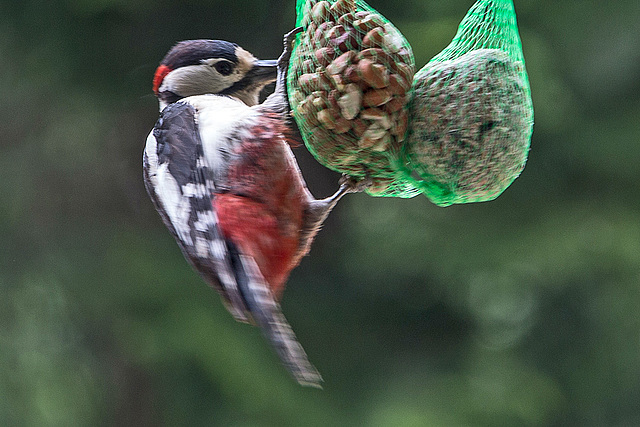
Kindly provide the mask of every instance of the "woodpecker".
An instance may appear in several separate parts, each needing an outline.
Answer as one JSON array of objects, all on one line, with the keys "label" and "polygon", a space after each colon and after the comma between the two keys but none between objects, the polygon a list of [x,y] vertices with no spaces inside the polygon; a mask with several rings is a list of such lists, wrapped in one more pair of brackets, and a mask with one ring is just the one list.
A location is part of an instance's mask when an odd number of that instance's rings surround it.
[{"label": "woodpecker", "polygon": [[[309,192],[290,147],[297,143],[290,120],[285,81],[293,41],[300,28],[285,35],[283,52],[278,60],[260,61],[238,45],[221,40],[192,40],[180,42],[169,51],[157,69],[153,81],[153,89],[160,103],[160,117],[147,139],[143,157],[144,180],[147,191],[162,219],[177,241],[185,257],[208,284],[219,292],[226,307],[236,320],[259,325],[286,367],[300,384],[320,387],[322,378],[307,356],[280,310],[279,301],[289,274],[309,251],[311,242],[329,213],[341,197],[348,193],[362,191],[368,183],[343,177],[338,191],[328,199],[316,200]],[[262,88],[276,80],[275,91],[260,105],[259,96]]]}]

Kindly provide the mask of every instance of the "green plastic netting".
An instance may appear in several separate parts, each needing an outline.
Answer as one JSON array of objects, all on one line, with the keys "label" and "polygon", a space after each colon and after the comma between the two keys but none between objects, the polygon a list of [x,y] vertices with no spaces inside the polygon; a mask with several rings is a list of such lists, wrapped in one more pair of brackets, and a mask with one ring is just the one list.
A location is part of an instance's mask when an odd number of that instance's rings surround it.
[{"label": "green plastic netting", "polygon": [[303,31],[297,38],[288,73],[288,94],[293,113],[307,147],[320,163],[333,170],[358,178],[373,177],[373,185],[367,193],[377,196],[411,197],[420,193],[402,175],[397,166],[401,149],[408,127],[408,104],[415,68],[413,53],[407,41],[389,21],[361,0],[337,0],[331,1],[297,0],[297,26],[303,26]]},{"label": "green plastic netting", "polygon": [[514,6],[512,0],[480,0],[475,3],[464,18],[453,41],[415,75],[410,117],[409,133],[402,149],[402,162],[400,166],[406,179],[424,192],[431,201],[440,206],[462,203],[492,200],[504,191],[523,170],[528,154],[533,124],[533,107],[516,20]]}]

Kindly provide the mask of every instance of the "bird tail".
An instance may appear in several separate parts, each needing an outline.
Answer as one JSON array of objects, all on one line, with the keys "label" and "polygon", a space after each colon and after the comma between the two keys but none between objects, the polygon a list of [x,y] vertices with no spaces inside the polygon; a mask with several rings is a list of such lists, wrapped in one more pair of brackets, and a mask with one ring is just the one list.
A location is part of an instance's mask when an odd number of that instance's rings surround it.
[{"label": "bird tail", "polygon": [[238,287],[253,318],[277,353],[282,362],[300,385],[321,388],[322,377],[318,371],[310,362],[303,348],[297,339],[291,327],[282,313],[279,305],[274,298],[253,257],[241,255],[236,252],[232,256],[237,257],[243,268],[237,269]]}]

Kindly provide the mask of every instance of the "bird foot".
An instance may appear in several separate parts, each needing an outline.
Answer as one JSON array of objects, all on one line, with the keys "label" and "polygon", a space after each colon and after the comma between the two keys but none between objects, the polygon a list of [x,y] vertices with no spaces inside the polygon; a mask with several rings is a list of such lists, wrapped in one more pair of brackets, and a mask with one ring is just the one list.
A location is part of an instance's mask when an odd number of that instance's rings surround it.
[{"label": "bird foot", "polygon": [[339,181],[340,187],[345,189],[345,193],[355,193],[362,192],[369,188],[373,185],[373,180],[368,174],[363,178],[357,178],[344,174],[343,174]]},{"label": "bird foot", "polygon": [[284,35],[283,44],[283,51],[278,60],[278,71],[284,74],[288,68],[291,56],[293,49],[293,44],[296,38],[297,34],[303,31],[303,27],[298,27]]},{"label": "bird foot", "polygon": [[302,31],[302,27],[298,27],[284,35],[284,46],[283,51],[277,61],[277,75],[274,93],[268,97],[263,106],[277,112],[287,115],[290,111],[290,105],[288,99],[287,86],[286,82],[287,78],[289,63],[293,48],[293,43],[298,33]]}]

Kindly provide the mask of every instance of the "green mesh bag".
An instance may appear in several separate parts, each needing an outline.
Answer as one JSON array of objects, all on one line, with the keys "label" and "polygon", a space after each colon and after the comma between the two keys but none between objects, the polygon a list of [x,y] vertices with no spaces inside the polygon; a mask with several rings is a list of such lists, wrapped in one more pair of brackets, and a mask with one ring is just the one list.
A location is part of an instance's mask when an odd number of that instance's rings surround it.
[{"label": "green mesh bag", "polygon": [[406,179],[422,190],[431,201],[440,206],[492,200],[504,191],[523,170],[528,155],[533,123],[533,110],[530,91],[512,0],[478,0],[464,18],[452,43],[420,70],[414,78],[409,131],[402,153],[402,163]]},{"label": "green mesh bag", "polygon": [[319,162],[330,169],[358,178],[373,177],[373,184],[367,193],[377,196],[410,197],[420,193],[402,175],[396,167],[408,126],[408,100],[415,70],[413,54],[408,42],[390,22],[361,0],[335,0],[331,1],[297,0],[297,26],[303,26],[303,32],[298,36],[291,59],[287,82],[289,99],[293,113],[307,147]]}]

